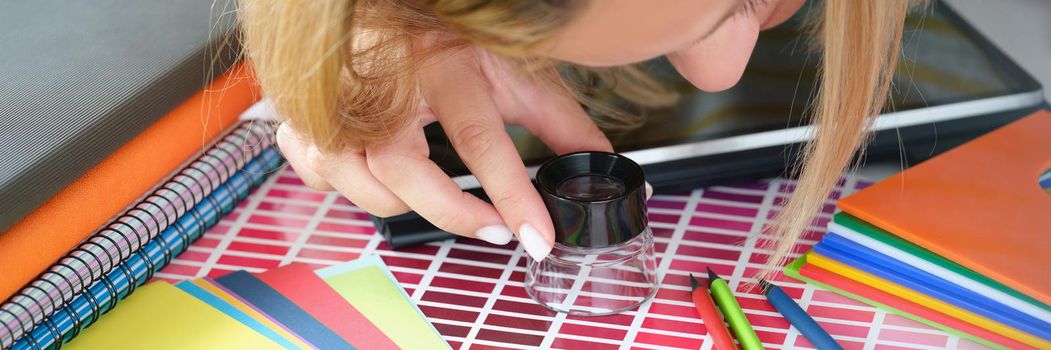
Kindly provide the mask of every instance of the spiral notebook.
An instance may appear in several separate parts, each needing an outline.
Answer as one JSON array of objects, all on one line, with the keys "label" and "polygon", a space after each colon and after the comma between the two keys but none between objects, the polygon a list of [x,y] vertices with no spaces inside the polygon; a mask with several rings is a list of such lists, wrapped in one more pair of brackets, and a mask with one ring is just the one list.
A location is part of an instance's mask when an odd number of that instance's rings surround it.
[{"label": "spiral notebook", "polygon": [[[603,317],[568,316],[547,311],[529,299],[523,288],[526,253],[514,243],[501,247],[466,238],[392,250],[376,232],[368,215],[335,193],[323,193],[308,189],[288,167],[269,179],[247,199],[245,205],[236,209],[156,276],[171,281],[220,276],[238,270],[260,272],[293,262],[321,268],[368,255],[379,255],[413,301],[452,348],[491,349],[576,348],[599,349],[710,349],[710,341],[691,301],[688,274],[703,271],[708,265],[724,274],[767,348],[807,348],[811,346],[755,291],[742,288],[768,255],[758,246],[762,238],[756,235],[795,185],[791,180],[776,179],[743,185],[711,187],[673,195],[658,195],[649,201],[650,223],[654,230],[661,286],[654,301],[634,311]],[[786,277],[776,281],[847,349],[886,348],[985,348],[971,340]],[[821,238],[836,199],[865,185],[856,177],[847,177],[837,188],[821,216],[797,247],[796,252],[804,251]]]},{"label": "spiral notebook", "polygon": [[176,173],[120,216],[91,236],[0,306],[0,347],[9,347],[19,338],[67,303],[163,231],[168,229],[181,217],[215,191],[249,161],[272,143],[272,129],[267,123],[245,122],[234,128],[198,157]]},{"label": "spiral notebook", "polygon": [[45,348],[67,342],[78,334],[80,330],[92,324],[121,300],[145,282],[187,248],[189,244],[201,236],[207,228],[212,226],[228,213],[232,211],[241,200],[246,197],[251,189],[263,182],[272,171],[284,163],[276,148],[270,147],[221,185],[210,195],[179,218],[170,227],[114,268],[100,280],[93,284],[64,307],[54,312],[50,317],[15,344],[12,349]]},{"label": "spiral notebook", "polygon": [[[96,231],[121,213],[199,153],[236,123],[238,115],[252,104],[257,93],[249,70],[240,66],[205,86],[195,85],[199,92],[176,107],[96,165],[8,229],[0,232],[0,270],[5,274],[0,280],[0,300],[14,294]],[[76,134],[94,139],[101,136],[94,134],[97,128],[120,129],[124,124],[105,123],[95,127],[79,126],[71,121],[61,129],[48,129],[56,133]],[[70,145],[73,149],[66,153],[65,158],[90,149]],[[2,212],[7,215],[8,203],[17,200],[11,197],[1,197],[5,202]],[[40,146],[28,141],[14,148]],[[87,103],[80,112],[86,114],[91,112]],[[150,108],[162,110],[166,107],[151,104]],[[77,163],[81,159],[71,158],[66,162]],[[2,170],[12,165],[4,160]],[[0,158],[9,154],[5,149]],[[42,143],[47,138],[40,136]],[[60,169],[56,166],[48,171]]]}]

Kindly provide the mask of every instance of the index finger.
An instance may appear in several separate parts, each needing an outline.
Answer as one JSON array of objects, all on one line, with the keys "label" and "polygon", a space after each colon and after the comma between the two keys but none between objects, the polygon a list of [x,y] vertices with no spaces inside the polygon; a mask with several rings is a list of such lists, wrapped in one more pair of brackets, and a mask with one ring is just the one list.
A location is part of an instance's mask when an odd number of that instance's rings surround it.
[{"label": "index finger", "polygon": [[432,161],[427,156],[427,145],[421,128],[403,131],[389,142],[366,147],[366,161],[369,169],[382,184],[399,197],[403,202],[440,229],[460,235],[482,239],[491,243],[500,245],[508,243],[511,238],[511,230],[504,225],[501,218],[491,205],[472,195],[463,191]]},{"label": "index finger", "polygon": [[[549,253],[554,243],[554,231],[551,218],[531,181],[518,152],[504,128],[504,124],[493,102],[487,85],[478,71],[458,61],[426,72],[423,81],[435,88],[424,88],[427,100],[460,157],[479,181],[502,218],[513,229],[517,229],[517,236],[528,254],[536,260],[543,260]],[[448,89],[454,85],[457,89]]]}]

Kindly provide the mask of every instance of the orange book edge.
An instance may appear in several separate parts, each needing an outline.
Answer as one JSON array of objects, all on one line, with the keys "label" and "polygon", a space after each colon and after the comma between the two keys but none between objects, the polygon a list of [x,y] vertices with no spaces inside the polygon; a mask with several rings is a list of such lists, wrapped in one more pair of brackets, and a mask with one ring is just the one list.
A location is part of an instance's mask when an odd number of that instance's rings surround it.
[{"label": "orange book edge", "polygon": [[0,295],[5,299],[30,282],[51,265],[163,180],[237,121],[240,114],[259,99],[258,88],[247,66],[239,65],[209,84],[206,88],[178,106],[5,232],[0,235],[0,271],[4,271],[0,284]]},{"label": "orange book edge", "polygon": [[838,206],[846,212],[1046,303],[1051,304],[1051,276],[1046,269],[1051,263],[1051,197],[1038,185],[1037,178],[1051,167],[1051,111],[1044,110],[1025,117],[839,201]]}]

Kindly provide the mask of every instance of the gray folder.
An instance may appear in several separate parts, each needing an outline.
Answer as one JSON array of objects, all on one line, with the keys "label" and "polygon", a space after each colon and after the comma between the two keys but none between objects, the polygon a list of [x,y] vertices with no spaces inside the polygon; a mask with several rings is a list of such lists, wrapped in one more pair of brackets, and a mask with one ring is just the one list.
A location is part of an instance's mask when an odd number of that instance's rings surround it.
[{"label": "gray folder", "polygon": [[203,88],[209,77],[221,75],[236,59],[233,2],[204,0],[126,1],[101,0],[83,1],[44,0],[40,1],[0,1],[0,233],[5,231],[180,103]]}]

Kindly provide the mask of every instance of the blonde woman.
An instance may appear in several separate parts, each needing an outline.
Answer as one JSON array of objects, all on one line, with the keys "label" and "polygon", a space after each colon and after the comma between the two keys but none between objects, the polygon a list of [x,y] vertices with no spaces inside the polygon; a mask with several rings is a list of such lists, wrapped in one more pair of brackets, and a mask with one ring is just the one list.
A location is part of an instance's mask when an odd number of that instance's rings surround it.
[{"label": "blonde woman", "polygon": [[[624,114],[590,99],[584,86],[605,85],[631,102],[646,104],[668,103],[659,86],[628,65],[665,55],[680,74],[701,90],[716,91],[732,87],[740,77],[760,31],[782,23],[800,9],[804,0],[316,0],[310,1],[242,0],[239,13],[247,53],[264,91],[285,121],[278,133],[279,146],[301,178],[312,188],[337,191],[373,215],[390,216],[414,210],[443,230],[504,245],[515,235],[533,259],[544,259],[554,242],[552,223],[504,127],[506,123],[523,126],[558,153],[586,150],[614,151],[582,104],[606,116],[602,122],[625,122]],[[884,104],[898,54],[905,14],[912,0],[822,0],[811,24],[815,43],[821,47],[821,86],[811,109],[817,135],[805,154],[798,187],[768,231],[780,237],[765,272],[774,271],[818,210],[856,150],[862,145],[867,125]],[[492,205],[462,191],[429,157],[422,126],[439,121],[458,153],[492,199]],[[569,79],[557,69],[572,66],[582,79]]]}]

